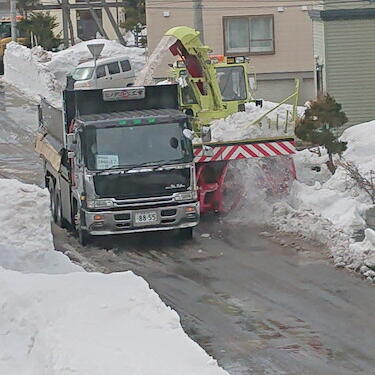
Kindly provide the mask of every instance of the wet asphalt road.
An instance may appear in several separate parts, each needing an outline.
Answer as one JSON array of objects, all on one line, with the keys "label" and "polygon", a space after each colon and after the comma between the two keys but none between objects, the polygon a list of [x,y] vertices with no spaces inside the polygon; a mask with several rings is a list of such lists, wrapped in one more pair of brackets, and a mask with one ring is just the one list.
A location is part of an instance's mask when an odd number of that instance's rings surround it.
[{"label": "wet asphalt road", "polygon": [[[326,251],[310,244],[301,243],[302,250],[298,252],[291,247],[278,245],[259,235],[263,228],[230,224],[216,216],[203,221],[191,242],[184,242],[172,233],[118,236],[98,240],[92,245],[83,249],[69,232],[53,226],[53,230],[56,248],[93,265],[94,269],[109,272],[130,270],[144,277],[166,303],[178,312],[185,331],[222,365],[231,374],[280,375],[328,375],[375,374],[375,290],[373,286],[346,271],[335,269],[326,257]],[[0,124],[0,174],[7,177],[16,177],[26,182],[43,183],[39,159],[32,151],[36,117],[35,106],[29,105],[13,91],[7,88],[1,91]]]},{"label": "wet asphalt road", "polygon": [[[280,246],[258,235],[262,228],[235,225],[221,222],[219,218],[211,218],[202,223],[192,242],[183,242],[171,233],[121,236],[95,241],[94,245],[84,248],[80,247],[75,238],[58,228],[54,228],[56,248],[63,251],[75,249],[95,266],[104,268],[106,272],[131,270],[145,278],[167,304],[178,312],[185,331],[210,354],[232,375],[259,374],[328,375],[375,374],[375,288],[368,283],[345,271],[335,269],[320,249],[306,245],[302,251]],[[208,238],[201,235],[210,234]]]}]

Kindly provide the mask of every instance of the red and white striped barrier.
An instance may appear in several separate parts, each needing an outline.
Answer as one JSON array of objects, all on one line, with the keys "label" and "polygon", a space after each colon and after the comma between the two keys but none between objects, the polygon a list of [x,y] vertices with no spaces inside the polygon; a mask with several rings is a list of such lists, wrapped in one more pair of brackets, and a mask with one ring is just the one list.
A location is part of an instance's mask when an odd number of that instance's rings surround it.
[{"label": "red and white striped barrier", "polygon": [[283,155],[290,155],[295,153],[295,144],[294,140],[282,140],[278,141],[261,142],[247,143],[241,143],[230,145],[212,145],[212,150],[210,150],[210,156],[204,154],[201,146],[194,146],[195,163],[218,161],[265,157],[269,157]]}]

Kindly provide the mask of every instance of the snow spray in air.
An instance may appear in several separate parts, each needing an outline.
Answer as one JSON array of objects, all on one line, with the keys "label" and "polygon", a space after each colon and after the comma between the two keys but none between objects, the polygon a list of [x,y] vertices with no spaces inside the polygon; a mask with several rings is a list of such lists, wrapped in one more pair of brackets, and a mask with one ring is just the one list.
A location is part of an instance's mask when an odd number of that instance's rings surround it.
[{"label": "snow spray in air", "polygon": [[177,40],[174,36],[164,36],[159,43],[149,58],[145,66],[139,73],[133,86],[146,86],[154,84],[153,75],[154,71],[160,64],[162,59],[167,51],[168,51],[169,47],[173,45]]},{"label": "snow spray in air", "polygon": [[[228,189],[229,195],[225,193],[224,203],[229,210],[227,211],[226,220],[234,222],[261,224],[266,224],[271,219],[273,206],[278,201],[285,199],[292,185],[294,180],[292,158],[288,156],[271,157],[255,159],[238,160],[229,164],[228,174],[227,179],[233,187]],[[233,201],[237,202],[233,207]]]}]

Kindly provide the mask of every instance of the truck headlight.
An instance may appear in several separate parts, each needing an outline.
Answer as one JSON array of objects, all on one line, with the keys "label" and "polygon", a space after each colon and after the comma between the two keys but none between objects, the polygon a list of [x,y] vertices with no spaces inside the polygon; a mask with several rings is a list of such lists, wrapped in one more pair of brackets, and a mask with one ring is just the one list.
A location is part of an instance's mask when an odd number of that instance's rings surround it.
[{"label": "truck headlight", "polygon": [[178,201],[191,200],[196,199],[196,192],[188,191],[185,192],[175,193],[175,200]]},{"label": "truck headlight", "polygon": [[74,83],[74,87],[75,89],[84,88],[90,88],[91,86],[91,82],[89,81],[77,81]]},{"label": "truck headlight", "polygon": [[106,208],[113,207],[113,201],[109,200],[101,199],[97,200],[87,200],[86,203],[87,207],[90,208]]}]

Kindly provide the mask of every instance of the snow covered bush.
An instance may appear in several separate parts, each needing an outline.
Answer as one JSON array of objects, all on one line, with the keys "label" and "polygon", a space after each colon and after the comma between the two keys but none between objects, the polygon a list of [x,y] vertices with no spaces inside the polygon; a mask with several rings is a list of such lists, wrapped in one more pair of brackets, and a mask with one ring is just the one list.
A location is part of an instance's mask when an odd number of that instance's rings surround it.
[{"label": "snow covered bush", "polygon": [[310,143],[314,145],[319,145],[324,147],[327,151],[329,159],[327,165],[332,174],[335,172],[336,168],[333,161],[333,154],[341,154],[346,148],[346,142],[338,140],[336,135],[333,130],[340,127],[345,124],[348,120],[345,114],[342,110],[342,106],[335,101],[335,99],[328,94],[326,94],[313,101],[311,101],[305,111],[304,116],[298,119],[295,130],[296,136],[302,140]]}]

